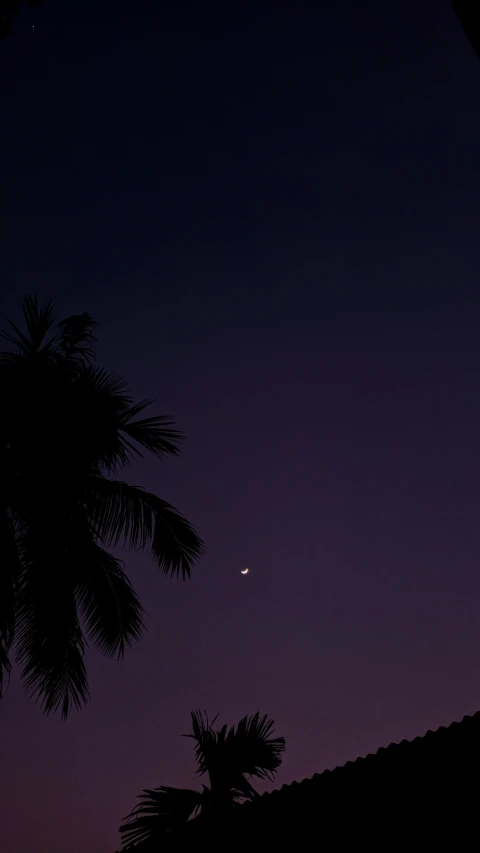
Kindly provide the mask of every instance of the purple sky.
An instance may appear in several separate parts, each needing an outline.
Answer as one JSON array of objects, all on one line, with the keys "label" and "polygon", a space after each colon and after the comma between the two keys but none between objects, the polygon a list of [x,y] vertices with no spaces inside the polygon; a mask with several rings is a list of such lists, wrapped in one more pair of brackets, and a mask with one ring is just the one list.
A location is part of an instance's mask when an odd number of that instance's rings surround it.
[{"label": "purple sky", "polygon": [[0,706],[2,737],[0,804],[3,849],[8,853],[110,853],[119,845],[117,827],[143,786],[194,784],[191,743],[179,736],[188,729],[190,708],[201,707],[229,722],[258,709],[273,717],[288,746],[277,784],[304,777],[478,710],[480,706],[480,527],[479,523],[480,349],[479,229],[480,65],[445,0],[350,1],[325,14],[320,4],[248,2],[230,19],[225,4],[178,3],[167,15],[157,2],[144,2],[135,16],[117,1],[51,2],[22,21],[11,39],[0,44],[0,76],[9,89],[2,94],[1,171],[1,317],[18,316],[20,300],[28,291],[55,300],[59,316],[87,310],[101,323],[99,359],[126,376],[137,396],[156,396],[160,413],[172,414],[187,437],[181,459],[140,464],[129,477],[175,504],[199,529],[209,548],[189,584],[167,580],[136,554],[128,558],[129,571],[150,615],[148,635],[119,663],[89,654],[90,704],[66,722],[44,717],[14,678]]}]

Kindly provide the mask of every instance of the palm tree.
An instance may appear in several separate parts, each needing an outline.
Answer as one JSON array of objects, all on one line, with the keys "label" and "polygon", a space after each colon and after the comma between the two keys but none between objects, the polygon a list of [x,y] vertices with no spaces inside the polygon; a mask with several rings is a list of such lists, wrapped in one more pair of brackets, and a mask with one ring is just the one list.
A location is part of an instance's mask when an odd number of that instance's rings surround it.
[{"label": "palm tree", "polygon": [[88,314],[72,316],[55,325],[51,303],[39,308],[36,298],[26,298],[23,305],[26,332],[10,322],[11,332],[1,334],[15,349],[0,354],[0,388],[2,404],[0,431],[0,693],[4,676],[11,672],[10,651],[15,650],[25,685],[48,713],[60,710],[64,719],[73,705],[79,710],[89,698],[84,653],[89,640],[106,655],[122,657],[126,646],[139,639],[144,627],[143,608],[124,570],[123,563],[106,549],[119,544],[149,552],[157,566],[168,575],[189,578],[193,563],[204,552],[203,544],[191,525],[169,504],[154,494],[115,478],[145,451],[159,458],[177,454],[180,435],[167,417],[142,416],[150,401],[133,401],[123,379],[94,364],[95,324]]},{"label": "palm tree", "polygon": [[197,773],[201,776],[208,774],[209,786],[203,785],[202,790],[182,789],[163,786],[152,790],[145,789],[139,797],[140,802],[125,819],[120,829],[124,851],[130,845],[140,845],[138,849],[152,850],[173,831],[181,829],[192,818],[200,816],[217,822],[235,810],[243,803],[259,796],[248,778],[272,779],[280,766],[285,745],[284,737],[272,737],[274,723],[265,716],[261,717],[258,712],[252,716],[242,718],[236,727],[225,725],[216,731],[213,727],[217,717],[210,724],[207,715],[194,710],[191,714],[192,731],[185,736],[193,739]]}]

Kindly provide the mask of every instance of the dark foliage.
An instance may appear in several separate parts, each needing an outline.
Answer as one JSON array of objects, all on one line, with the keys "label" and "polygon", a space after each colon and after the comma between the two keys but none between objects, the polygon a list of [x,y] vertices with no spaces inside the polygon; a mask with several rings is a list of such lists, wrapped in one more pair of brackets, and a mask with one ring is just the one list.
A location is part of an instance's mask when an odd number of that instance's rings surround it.
[{"label": "dark foliage", "polygon": [[177,453],[180,436],[168,418],[143,415],[150,401],[133,401],[122,379],[96,365],[93,356],[95,322],[86,314],[65,319],[55,328],[51,304],[39,307],[34,297],[24,301],[25,333],[14,324],[2,335],[14,349],[0,354],[0,388],[3,404],[0,433],[0,692],[4,675],[11,672],[10,650],[15,649],[26,687],[41,700],[46,713],[59,709],[65,718],[72,705],[79,709],[89,697],[84,655],[88,639],[106,655],[122,657],[127,646],[138,640],[144,627],[142,607],[120,561],[106,549],[119,543],[149,552],[159,568],[173,576],[189,577],[193,563],[203,553],[203,544],[192,527],[170,504],[138,487],[114,478],[146,451],[159,458]]},{"label": "dark foliage", "polygon": [[197,772],[201,775],[208,774],[209,786],[203,785],[202,791],[172,788],[163,786],[153,790],[145,789],[139,797],[140,802],[125,819],[120,828],[124,849],[133,844],[138,845],[135,849],[141,852],[156,849],[177,831],[184,829],[189,820],[220,822],[241,804],[255,799],[258,795],[248,779],[254,777],[261,779],[272,778],[280,766],[285,745],[284,737],[273,737],[273,721],[257,714],[242,718],[237,726],[214,728],[216,718],[210,723],[206,714],[194,710],[191,715],[193,731],[185,736],[194,739],[194,749]]}]

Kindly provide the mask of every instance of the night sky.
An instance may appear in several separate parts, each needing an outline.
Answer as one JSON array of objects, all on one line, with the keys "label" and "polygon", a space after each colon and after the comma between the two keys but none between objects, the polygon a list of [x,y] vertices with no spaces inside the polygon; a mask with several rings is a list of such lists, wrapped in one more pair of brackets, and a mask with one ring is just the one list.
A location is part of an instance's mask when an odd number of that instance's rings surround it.
[{"label": "night sky", "polygon": [[100,324],[98,360],[126,376],[137,397],[155,396],[159,413],[172,415],[187,437],[181,459],[146,460],[130,473],[131,482],[147,487],[178,507],[198,528],[209,548],[188,584],[167,579],[138,554],[127,557],[127,567],[149,613],[149,634],[119,662],[88,654],[91,702],[67,721],[45,717],[14,678],[0,706],[2,847],[8,853],[112,853],[119,845],[118,825],[144,786],[195,786],[191,742],[180,737],[195,706],[230,722],[257,709],[273,717],[288,746],[276,785],[302,778],[401,739],[415,736],[480,709],[480,336],[479,237],[480,64],[446,0],[348,0],[342,3],[181,3],[53,0],[23,16],[11,38],[0,43],[1,109],[1,276],[0,319],[20,317],[20,301],[27,292],[54,299],[58,316],[89,311]]}]

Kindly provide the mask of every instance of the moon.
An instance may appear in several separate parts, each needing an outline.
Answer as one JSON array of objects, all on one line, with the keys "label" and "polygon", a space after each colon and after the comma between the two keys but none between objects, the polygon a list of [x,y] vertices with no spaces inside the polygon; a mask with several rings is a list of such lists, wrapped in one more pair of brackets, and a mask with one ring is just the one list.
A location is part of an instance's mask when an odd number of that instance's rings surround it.
[{"label": "moon", "polygon": [[241,574],[244,575],[245,575],[249,573],[249,568],[245,568],[244,570],[241,570]]}]

